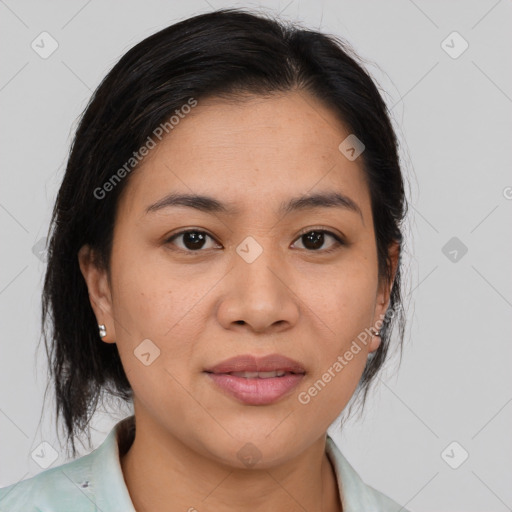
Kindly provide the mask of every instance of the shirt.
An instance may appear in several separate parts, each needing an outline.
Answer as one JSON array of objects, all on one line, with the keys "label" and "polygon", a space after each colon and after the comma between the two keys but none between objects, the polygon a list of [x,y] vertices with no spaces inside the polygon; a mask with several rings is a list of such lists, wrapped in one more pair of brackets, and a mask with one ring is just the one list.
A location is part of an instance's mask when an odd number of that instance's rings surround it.
[{"label": "shirt", "polygon": [[[120,462],[120,455],[126,453],[134,439],[135,429],[134,415],[117,423],[100,446],[88,454],[56,467],[47,469],[32,477],[0,489],[0,512],[135,512],[123,475]],[[366,485],[342,454],[330,436],[326,436],[326,453],[334,468],[344,512],[409,512],[388,497],[371,487]]]}]

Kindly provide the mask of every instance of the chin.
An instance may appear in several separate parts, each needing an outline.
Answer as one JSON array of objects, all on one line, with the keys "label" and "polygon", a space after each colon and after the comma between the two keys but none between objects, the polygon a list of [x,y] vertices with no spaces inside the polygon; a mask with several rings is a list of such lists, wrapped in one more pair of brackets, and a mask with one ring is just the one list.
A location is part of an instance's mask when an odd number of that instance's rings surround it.
[{"label": "chin", "polygon": [[[306,448],[297,433],[284,429],[279,433],[277,428],[269,437],[266,430],[260,428],[254,435],[247,432],[228,430],[233,437],[225,436],[220,444],[218,438],[210,440],[206,443],[206,447],[212,456],[227,466],[240,469],[268,469],[279,465],[297,456]],[[273,427],[268,429],[268,433],[277,426],[275,421]]]}]

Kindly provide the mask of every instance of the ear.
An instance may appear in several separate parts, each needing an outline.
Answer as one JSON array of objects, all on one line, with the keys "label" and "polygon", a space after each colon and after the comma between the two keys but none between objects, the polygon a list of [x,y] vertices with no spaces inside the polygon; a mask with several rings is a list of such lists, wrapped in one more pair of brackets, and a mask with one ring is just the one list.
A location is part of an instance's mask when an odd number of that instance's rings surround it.
[{"label": "ear", "polygon": [[110,287],[108,280],[107,271],[97,264],[94,252],[89,245],[83,245],[78,252],[79,267],[87,285],[90,302],[98,324],[104,324],[107,332],[106,336],[100,339],[107,343],[115,343],[116,338],[113,317],[112,297]]},{"label": "ear", "polygon": [[[389,281],[384,275],[379,281],[378,290],[376,300],[375,311],[372,326],[375,330],[380,330],[383,324],[383,320],[389,305],[390,297],[398,265],[400,250],[400,244],[394,240],[389,246],[388,251],[388,265],[390,268],[391,279]],[[370,345],[369,352],[373,352],[378,349],[381,343],[381,338],[378,336],[373,336]]]}]

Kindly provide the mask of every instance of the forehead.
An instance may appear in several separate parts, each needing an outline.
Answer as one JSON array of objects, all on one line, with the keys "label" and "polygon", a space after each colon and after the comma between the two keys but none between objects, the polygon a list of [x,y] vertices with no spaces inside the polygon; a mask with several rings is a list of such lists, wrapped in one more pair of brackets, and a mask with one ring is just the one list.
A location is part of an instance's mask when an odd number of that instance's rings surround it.
[{"label": "forehead", "polygon": [[252,97],[235,102],[214,98],[201,101],[156,145],[131,177],[121,200],[139,211],[171,192],[207,195],[225,199],[229,203],[240,206],[239,210],[273,202],[279,207],[285,197],[313,193],[318,190],[336,190],[356,199],[362,209],[369,206],[365,179],[358,160],[350,161],[337,148],[350,133],[336,115],[319,100],[303,91],[264,97]]}]

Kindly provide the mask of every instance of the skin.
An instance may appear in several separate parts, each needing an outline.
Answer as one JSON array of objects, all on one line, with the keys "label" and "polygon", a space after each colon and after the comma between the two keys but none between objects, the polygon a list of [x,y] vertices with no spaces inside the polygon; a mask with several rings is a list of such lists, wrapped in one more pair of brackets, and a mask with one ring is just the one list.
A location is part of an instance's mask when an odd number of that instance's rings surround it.
[{"label": "skin", "polygon": [[[334,470],[325,452],[326,430],[347,404],[361,376],[369,353],[377,349],[381,339],[376,335],[306,406],[297,401],[299,392],[308,390],[365,329],[372,328],[387,310],[391,285],[378,277],[376,247],[369,192],[358,159],[350,162],[337,148],[350,133],[325,105],[306,93],[296,91],[265,98],[253,97],[237,103],[204,99],[154,148],[130,178],[119,200],[115,224],[110,276],[94,264],[94,255],[87,245],[78,252],[80,265],[98,323],[107,325],[106,343],[117,343],[123,366],[132,387],[137,430],[133,445],[121,461],[124,478],[137,511],[277,511],[342,511]],[[248,406],[218,390],[202,370],[234,355],[280,353],[301,362],[307,372],[298,388],[272,405]],[[237,215],[205,213],[189,207],[171,207],[146,214],[145,209],[171,192],[206,194],[240,208]],[[337,191],[350,197],[360,208],[362,215],[347,209],[321,207],[279,215],[277,209],[282,201],[321,191]],[[301,234],[305,228],[322,228],[344,237],[345,243],[329,254],[324,251],[338,244],[329,234],[317,251]],[[264,250],[254,262],[248,264],[235,250],[247,236],[253,237]],[[185,235],[166,243],[171,235],[188,228],[201,229],[211,236],[196,252]],[[151,339],[161,354],[147,367],[133,353],[143,339]],[[257,448],[261,460],[252,467],[245,466],[236,454],[249,441]],[[395,244],[389,247],[394,277],[399,248]]]}]

